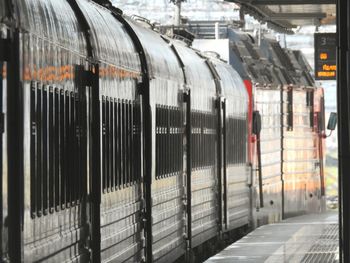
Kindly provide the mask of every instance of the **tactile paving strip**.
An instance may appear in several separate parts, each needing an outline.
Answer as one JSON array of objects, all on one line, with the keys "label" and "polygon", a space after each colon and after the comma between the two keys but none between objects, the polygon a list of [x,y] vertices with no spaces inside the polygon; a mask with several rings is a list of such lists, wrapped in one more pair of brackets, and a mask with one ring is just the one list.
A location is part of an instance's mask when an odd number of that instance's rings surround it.
[{"label": "tactile paving strip", "polygon": [[338,240],[339,236],[338,235],[338,224],[330,224],[325,227],[323,232],[318,239],[314,241],[314,243],[308,252],[306,253],[301,262],[304,263],[334,263],[339,262],[338,249],[338,244],[339,246]]}]

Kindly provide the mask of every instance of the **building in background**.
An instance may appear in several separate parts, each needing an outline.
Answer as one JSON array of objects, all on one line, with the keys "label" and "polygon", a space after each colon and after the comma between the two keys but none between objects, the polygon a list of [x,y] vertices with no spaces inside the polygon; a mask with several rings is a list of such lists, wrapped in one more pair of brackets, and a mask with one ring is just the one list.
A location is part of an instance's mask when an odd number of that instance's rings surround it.
[{"label": "building in background", "polygon": [[[239,20],[239,7],[235,4],[217,0],[188,0],[182,3],[182,16],[190,19],[201,20]],[[132,1],[128,0],[112,0],[112,3],[117,7],[123,10],[126,14],[133,15],[138,15],[146,18],[153,22],[157,22],[163,25],[168,25],[173,23],[174,17],[174,5],[168,0],[136,0]]]}]

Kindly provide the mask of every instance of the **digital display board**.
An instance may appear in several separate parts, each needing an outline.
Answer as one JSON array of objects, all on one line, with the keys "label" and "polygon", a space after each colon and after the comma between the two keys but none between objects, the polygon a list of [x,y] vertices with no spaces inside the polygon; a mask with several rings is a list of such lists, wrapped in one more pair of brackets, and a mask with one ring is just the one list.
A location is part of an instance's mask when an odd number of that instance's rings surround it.
[{"label": "digital display board", "polygon": [[315,80],[336,80],[336,71],[337,67],[336,62],[336,50],[337,42],[336,33],[314,33],[315,61]]}]

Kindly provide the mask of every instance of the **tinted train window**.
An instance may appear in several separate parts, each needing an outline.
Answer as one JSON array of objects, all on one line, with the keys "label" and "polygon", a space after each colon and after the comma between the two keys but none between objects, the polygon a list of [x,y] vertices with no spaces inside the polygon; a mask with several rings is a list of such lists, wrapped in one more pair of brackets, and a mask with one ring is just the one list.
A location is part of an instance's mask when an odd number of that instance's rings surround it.
[{"label": "tinted train window", "polygon": [[226,156],[227,164],[242,164],[246,163],[247,145],[246,143],[247,139],[247,124],[245,119],[240,119],[229,117],[226,122]]},{"label": "tinted train window", "polygon": [[30,107],[31,137],[30,141],[31,175],[31,209],[32,217],[39,216],[54,212],[56,210],[75,205],[80,201],[86,191],[86,164],[87,160],[86,151],[86,111],[81,110],[86,108],[86,102],[74,92],[40,84],[34,82],[31,84]]},{"label": "tinted train window", "polygon": [[293,131],[293,112],[293,91],[292,89],[288,89],[287,94],[287,131]]},{"label": "tinted train window", "polygon": [[157,179],[180,174],[183,168],[183,136],[184,130],[183,125],[182,112],[180,108],[176,107],[167,106],[161,105],[156,105],[156,177]]},{"label": "tinted train window", "polygon": [[314,91],[312,90],[308,91],[307,90],[306,97],[306,104],[309,108],[310,112],[309,115],[309,119],[310,127],[313,128],[314,128]]},{"label": "tinted train window", "polygon": [[192,120],[192,142],[191,149],[192,165],[192,169],[199,169],[215,165],[216,157],[217,117],[215,114],[209,113],[205,113],[197,111],[193,111],[191,114]]},{"label": "tinted train window", "polygon": [[104,192],[113,191],[120,188],[127,187],[135,183],[140,179],[141,171],[141,139],[140,116],[140,107],[138,103],[128,100],[114,98],[102,96],[101,106],[102,114],[102,164],[102,187]]}]

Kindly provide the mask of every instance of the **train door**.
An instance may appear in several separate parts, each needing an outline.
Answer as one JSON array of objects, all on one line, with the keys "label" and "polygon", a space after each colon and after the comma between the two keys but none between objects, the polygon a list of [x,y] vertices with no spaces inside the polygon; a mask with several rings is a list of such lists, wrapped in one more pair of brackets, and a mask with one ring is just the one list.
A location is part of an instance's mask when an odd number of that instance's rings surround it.
[{"label": "train door", "polygon": [[309,163],[313,149],[314,142],[310,136],[310,125],[307,125],[309,121],[308,109],[306,106],[307,101],[305,92],[297,86],[289,86],[286,91],[286,100],[284,101],[285,107],[286,118],[284,136],[283,176],[284,182],[284,195],[285,199],[284,213],[286,217],[305,212],[309,196],[309,187],[312,185],[307,182],[306,177],[310,180],[312,179],[309,173],[312,173],[312,167],[309,167]]},{"label": "train door", "polygon": [[258,225],[280,221],[282,214],[282,182],[281,178],[282,174],[282,161],[281,128],[282,124],[281,111],[281,96],[279,87],[273,88],[265,88],[261,86],[256,86],[255,108],[259,113],[261,117],[261,122],[260,141],[255,144],[260,144],[260,152],[255,167],[256,175],[254,181],[258,193],[256,202],[257,206],[257,215]]},{"label": "train door", "polygon": [[[217,123],[217,173],[218,197],[218,202],[219,230],[221,233],[226,230],[228,226],[227,195],[227,173],[226,144],[226,99],[223,97],[221,97],[221,85],[217,84],[217,92],[219,96],[216,100],[217,119],[216,123]],[[218,75],[216,69],[214,75],[218,80]],[[212,70],[214,70],[214,66],[212,64]]]},{"label": "train door", "polygon": [[286,91],[286,112],[287,116],[285,124],[286,128],[284,132],[284,157],[283,162],[284,194],[284,198],[285,202],[284,211],[286,217],[309,212],[315,212],[319,211],[320,186],[320,182],[321,167],[317,157],[319,154],[319,140],[317,132],[314,131],[314,98],[315,94],[312,88],[309,89],[293,86]]},{"label": "train door", "polygon": [[[324,171],[323,154],[323,137],[325,130],[324,116],[322,112],[324,113],[323,96],[322,91],[311,87],[303,90],[303,92],[306,96],[306,111],[310,114],[304,126],[308,126],[309,128],[305,133],[307,137],[307,131],[311,133],[308,137],[308,141],[312,142],[312,151],[304,149],[305,155],[309,152],[309,157],[303,159],[308,160],[310,173],[309,171],[306,181],[307,189],[306,198],[307,196],[306,211],[310,213],[317,212],[322,208],[322,203],[324,200],[325,195],[324,186],[324,179],[323,175]],[[320,112],[315,112],[315,104],[320,105]],[[315,115],[317,116],[317,120],[315,122]],[[305,142],[304,145],[305,145],[310,142]],[[318,100],[317,104],[314,100]]]},{"label": "train door", "polygon": [[221,184],[222,204],[222,231],[225,232],[238,229],[249,224],[250,214],[250,191],[249,187],[250,175],[250,170],[248,166],[249,158],[249,145],[248,141],[249,117],[249,97],[245,87],[244,83],[238,74],[233,68],[226,64],[214,60],[215,70],[220,78],[221,95],[225,98],[220,98],[217,105],[219,117],[218,120],[218,166],[221,166],[218,170],[218,175],[221,176]]},{"label": "train door", "polygon": [[[191,150],[192,169],[191,173],[192,203],[192,246],[195,247],[207,240],[217,235],[218,229],[217,220],[221,220],[219,216],[221,208],[217,191],[219,182],[217,181],[218,175],[217,153],[217,124],[218,114],[215,108],[215,103],[213,98],[212,105],[208,104],[204,107],[198,103],[192,103],[191,121],[192,127],[191,141],[192,145]],[[191,94],[195,94],[194,90]]]}]

